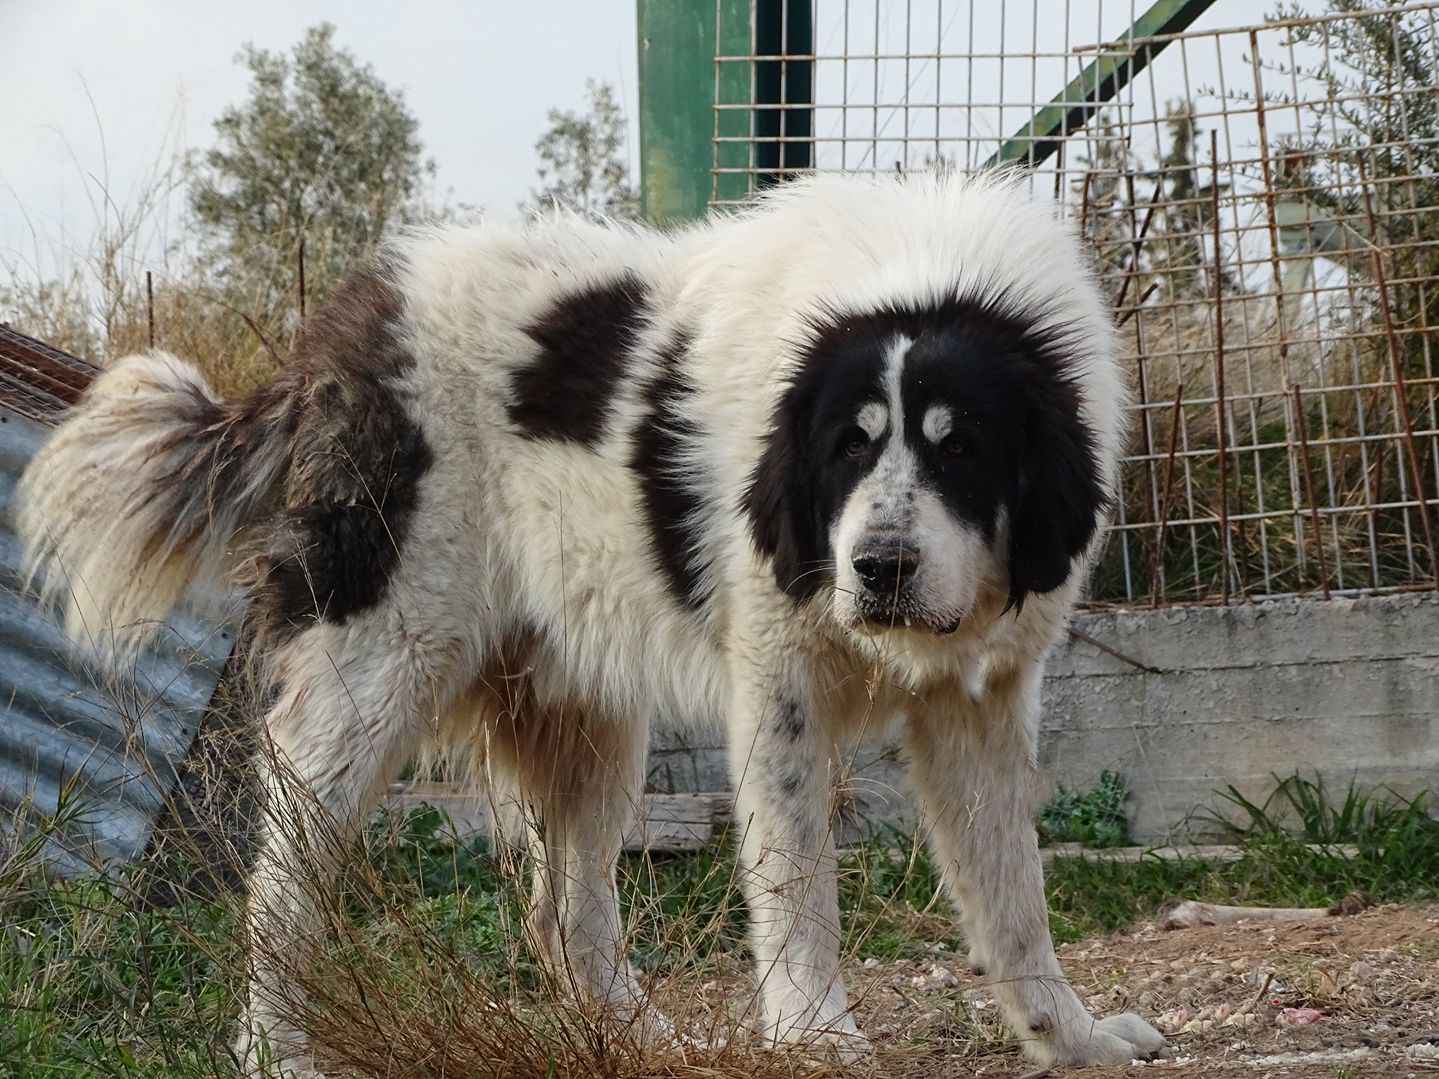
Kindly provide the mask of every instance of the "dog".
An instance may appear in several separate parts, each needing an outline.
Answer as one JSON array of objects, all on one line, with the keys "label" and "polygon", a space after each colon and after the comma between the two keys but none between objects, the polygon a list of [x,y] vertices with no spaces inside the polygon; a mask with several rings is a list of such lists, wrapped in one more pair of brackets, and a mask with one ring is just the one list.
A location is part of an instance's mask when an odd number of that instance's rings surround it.
[{"label": "dog", "polygon": [[[944,887],[960,911],[974,966],[991,980],[1007,1023],[1037,1063],[1110,1064],[1157,1053],[1164,1039],[1134,1014],[1094,1019],[1065,979],[1051,944],[1033,814],[1040,796],[1036,749],[1042,667],[1078,594],[1115,489],[1126,402],[1114,326],[1074,231],[1009,177],[818,175],[774,188],[741,213],[670,233],[556,214],[536,222],[419,229],[394,242],[305,325],[293,357],[272,384],[233,404],[217,398],[194,367],[159,350],[125,358],[103,372],[23,477],[21,531],[46,595],[68,599],[68,628],[119,656],[198,581],[243,586],[274,697],[264,723],[287,770],[342,833],[362,824],[383,789],[419,752],[461,749],[509,784],[542,824],[528,929],[540,953],[584,996],[624,1015],[644,1005],[625,955],[614,870],[640,798],[652,717],[726,727],[737,794],[736,821],[764,1034],[775,1041],[864,1049],[841,975],[831,798],[838,747],[860,734],[894,730],[904,741]],[[268,833],[249,887],[251,937],[284,954],[299,937],[310,907],[289,828]],[[238,1048],[255,1069],[264,1045],[296,1068],[308,1064],[306,1041],[282,1008],[284,966],[256,958]]]}]

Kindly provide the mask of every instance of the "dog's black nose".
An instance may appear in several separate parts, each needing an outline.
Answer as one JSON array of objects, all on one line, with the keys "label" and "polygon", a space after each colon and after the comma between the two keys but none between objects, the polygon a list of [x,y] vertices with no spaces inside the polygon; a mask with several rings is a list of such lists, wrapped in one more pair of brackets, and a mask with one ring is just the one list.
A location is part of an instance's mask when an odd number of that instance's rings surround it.
[{"label": "dog's black nose", "polygon": [[852,560],[855,572],[866,589],[878,595],[894,595],[908,584],[920,565],[920,557],[917,551],[898,546],[887,546],[882,548],[869,548],[855,555]]}]

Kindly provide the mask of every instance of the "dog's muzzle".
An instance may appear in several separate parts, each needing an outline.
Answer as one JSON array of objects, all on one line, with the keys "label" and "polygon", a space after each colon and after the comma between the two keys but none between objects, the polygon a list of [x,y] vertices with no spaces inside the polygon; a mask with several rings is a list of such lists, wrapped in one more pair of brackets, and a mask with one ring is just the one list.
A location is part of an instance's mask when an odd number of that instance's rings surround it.
[{"label": "dog's muzzle", "polygon": [[923,621],[922,608],[915,594],[922,558],[919,548],[897,536],[880,536],[856,546],[851,555],[851,563],[859,589],[855,599],[856,610],[864,621],[885,626],[908,627],[915,621]]},{"label": "dog's muzzle", "polygon": [[918,545],[901,537],[880,536],[860,544],[852,551],[851,564],[859,589],[854,598],[855,608],[861,620],[874,628],[897,629],[920,629],[945,634],[954,632],[960,624],[962,613],[935,611],[925,602],[919,578],[923,557]]},{"label": "dog's muzzle", "polygon": [[858,579],[868,594],[878,599],[896,602],[912,583],[920,566],[921,559],[918,551],[895,542],[881,545],[870,545],[857,549],[852,558],[852,564]]}]

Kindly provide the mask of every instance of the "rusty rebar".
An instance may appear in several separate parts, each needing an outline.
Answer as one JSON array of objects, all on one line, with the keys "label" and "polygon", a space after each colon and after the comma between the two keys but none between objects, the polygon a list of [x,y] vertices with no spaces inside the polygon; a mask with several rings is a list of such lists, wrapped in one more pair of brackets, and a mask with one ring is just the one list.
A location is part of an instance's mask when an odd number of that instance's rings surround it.
[{"label": "rusty rebar", "polygon": [[1285,302],[1279,258],[1279,243],[1276,206],[1269,152],[1269,146],[1257,31],[1252,28],[1249,33],[1251,64],[1254,78],[1254,101],[1259,140],[1259,155],[1261,164],[1266,210],[1267,226],[1270,239],[1270,260],[1275,292],[1276,314],[1278,326],[1278,345],[1281,364],[1286,360],[1288,353]]},{"label": "rusty rebar", "polygon": [[1164,674],[1162,670],[1132,657],[1115,648],[1100,641],[1092,636],[1081,631],[1070,625],[1067,629],[1070,636],[1082,641],[1115,658],[1146,673],[1157,674]]},{"label": "rusty rebar", "polygon": [[1172,495],[1175,463],[1183,395],[1183,383],[1177,388],[1171,412],[1170,427],[1162,501],[1158,518],[1155,546],[1151,562],[1151,607],[1158,607],[1160,600],[1162,562]]},{"label": "rusty rebar", "polygon": [[[1132,282],[1138,275],[1143,244],[1152,223],[1162,192],[1162,181],[1157,185],[1142,223],[1131,241],[1132,251],[1131,265],[1126,271],[1118,294],[1113,302],[1112,307],[1117,311],[1123,306]],[[1134,231],[1135,200],[1134,195],[1133,174],[1130,170],[1125,174],[1131,226]]]},{"label": "rusty rebar", "polygon": [[1218,468],[1219,472],[1219,499],[1218,504],[1221,564],[1221,602],[1227,606],[1230,601],[1230,582],[1231,540],[1228,517],[1227,430],[1223,312],[1223,284],[1220,219],[1219,214],[1219,169],[1217,151],[1217,130],[1211,130],[1211,206],[1214,253],[1214,314]]},{"label": "rusty rebar", "polygon": [[[1142,222],[1136,227],[1136,209],[1134,175],[1132,170],[1126,170],[1125,181],[1132,241],[1131,262],[1113,306],[1116,312],[1123,306],[1132,282],[1138,279],[1144,242],[1152,223],[1162,190],[1162,182],[1157,184]],[[1142,330],[1142,319],[1136,322],[1137,345],[1135,354],[1138,401],[1137,413],[1144,473],[1144,487],[1150,500],[1155,495],[1152,457],[1152,440],[1148,409],[1148,381],[1145,363],[1145,351]],[[1152,291],[1152,287],[1137,299],[1131,313],[1137,312],[1138,308]],[[1122,326],[1127,319],[1120,318],[1115,325]]]},{"label": "rusty rebar", "polygon": [[1368,177],[1364,164],[1364,154],[1357,155],[1361,189],[1371,240],[1371,252],[1388,353],[1394,382],[1396,407],[1401,420],[1404,446],[1431,561],[1430,572],[1435,589],[1439,589],[1439,552],[1429,511],[1422,471],[1415,446],[1414,431],[1407,400],[1407,386],[1397,336],[1394,328],[1382,252],[1377,242],[1379,232],[1370,194]]},{"label": "rusty rebar", "polygon": [[[1136,300],[1134,305],[1127,308],[1119,316],[1116,322],[1116,327],[1123,327],[1130,319],[1135,317],[1142,306],[1159,288],[1159,282],[1151,282]],[[1136,328],[1136,334],[1140,333]]]},{"label": "rusty rebar", "polygon": [[300,319],[304,319],[306,315],[306,285],[305,262],[305,240],[302,235],[299,242],[297,257],[298,269],[298,303]]},{"label": "rusty rebar", "polygon": [[1296,383],[1292,386],[1297,432],[1300,440],[1303,475],[1315,541],[1315,551],[1322,591],[1325,601],[1331,598],[1319,509],[1314,490],[1307,434],[1307,423],[1303,409],[1300,386]]},{"label": "rusty rebar", "polygon": [[147,269],[146,276],[148,339],[148,347],[153,350],[156,343],[153,286],[152,273]]}]

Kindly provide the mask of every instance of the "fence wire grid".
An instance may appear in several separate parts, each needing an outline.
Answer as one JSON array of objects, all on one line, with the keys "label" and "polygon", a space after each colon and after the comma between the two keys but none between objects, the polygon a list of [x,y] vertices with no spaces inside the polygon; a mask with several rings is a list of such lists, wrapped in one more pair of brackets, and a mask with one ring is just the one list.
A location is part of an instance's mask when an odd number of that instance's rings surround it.
[{"label": "fence wire grid", "polygon": [[[768,178],[796,169],[879,170],[984,166],[1002,153],[1027,165],[1034,188],[1057,198],[1088,238],[1125,338],[1136,405],[1119,506],[1090,593],[1094,605],[1156,605],[1435,589],[1439,519],[1439,429],[1433,332],[1439,312],[1439,2],[1365,8],[1352,0],[1332,0],[1320,11],[1287,6],[1259,25],[1237,25],[1254,12],[1243,0],[1218,0],[1185,32],[1140,38],[1130,30],[1145,8],[1100,0],[988,4],[977,0],[788,0],[782,28],[756,33],[754,5],[718,0],[712,203],[735,203]],[[1086,66],[1107,59],[1129,67],[1127,84],[1044,157],[1030,118],[1073,87]],[[812,28],[812,48],[786,49],[796,19]]]}]

